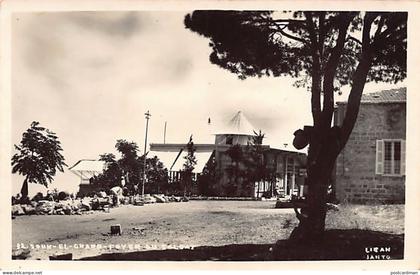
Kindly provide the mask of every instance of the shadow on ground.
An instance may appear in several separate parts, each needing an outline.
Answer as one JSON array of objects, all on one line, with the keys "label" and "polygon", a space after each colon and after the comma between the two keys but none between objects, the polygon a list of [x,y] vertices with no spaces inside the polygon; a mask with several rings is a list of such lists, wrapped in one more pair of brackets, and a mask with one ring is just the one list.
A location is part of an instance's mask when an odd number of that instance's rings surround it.
[{"label": "shadow on ground", "polygon": [[373,231],[354,229],[356,230],[330,230],[325,232],[325,240],[320,244],[315,246],[311,246],[304,244],[294,244],[286,240],[281,240],[274,244],[236,244],[214,247],[216,246],[203,246],[192,249],[174,250],[176,249],[147,251],[123,253],[112,253],[78,259],[81,260],[103,260],[110,261],[114,260],[123,261],[276,261],[299,260],[366,260],[368,255],[365,251],[365,248],[374,247],[385,247],[390,248],[390,252],[384,253],[376,253],[373,255],[384,255],[390,258],[379,258],[382,259],[402,259],[404,248],[404,235],[396,235]]}]

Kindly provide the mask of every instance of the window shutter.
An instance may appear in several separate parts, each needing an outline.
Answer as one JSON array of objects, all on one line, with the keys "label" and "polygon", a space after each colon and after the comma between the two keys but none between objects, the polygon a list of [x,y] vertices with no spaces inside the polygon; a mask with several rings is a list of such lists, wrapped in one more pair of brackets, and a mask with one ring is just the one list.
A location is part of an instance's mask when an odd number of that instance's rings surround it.
[{"label": "window shutter", "polygon": [[405,154],[406,143],[405,145],[406,141],[405,140],[401,140],[401,162],[400,160],[401,168],[401,175],[405,175],[406,153]]},{"label": "window shutter", "polygon": [[376,140],[376,174],[382,175],[383,174],[384,166],[384,141],[382,140]]}]

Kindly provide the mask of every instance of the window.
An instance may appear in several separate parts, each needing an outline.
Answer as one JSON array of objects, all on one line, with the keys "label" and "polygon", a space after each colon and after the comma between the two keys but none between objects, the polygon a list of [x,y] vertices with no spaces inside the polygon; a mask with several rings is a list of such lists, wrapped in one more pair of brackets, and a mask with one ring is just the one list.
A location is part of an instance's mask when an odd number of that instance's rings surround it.
[{"label": "window", "polygon": [[377,140],[376,145],[376,174],[387,175],[405,175],[405,140]]},{"label": "window", "polygon": [[227,136],[226,139],[226,144],[228,145],[232,145],[233,143],[233,136]]}]

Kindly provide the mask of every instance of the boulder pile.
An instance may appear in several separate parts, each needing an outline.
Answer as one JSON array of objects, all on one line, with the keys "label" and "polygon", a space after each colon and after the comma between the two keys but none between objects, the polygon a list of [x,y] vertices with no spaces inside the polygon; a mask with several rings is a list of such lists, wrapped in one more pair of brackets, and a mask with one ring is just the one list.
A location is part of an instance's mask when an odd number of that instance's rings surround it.
[{"label": "boulder pile", "polygon": [[168,196],[161,194],[147,194],[143,196],[138,195],[129,197],[122,194],[122,190],[115,188],[110,196],[105,194],[107,193],[103,192],[93,197],[87,197],[75,199],[63,195],[63,200],[56,201],[43,199],[33,200],[24,204],[13,204],[11,211],[12,217],[24,215],[78,215],[91,213],[99,210],[109,212],[109,207],[117,207],[121,204],[127,205],[130,204],[138,206],[142,206],[145,204],[179,202],[187,202],[189,198],[176,196]]},{"label": "boulder pile", "polygon": [[[87,213],[93,209],[93,205],[95,205],[95,201],[93,199],[86,198],[82,199],[76,199],[78,200],[71,199],[56,201],[41,200],[37,202],[33,201],[29,204],[20,204],[12,205],[12,209],[11,212],[12,216],[27,215],[71,215]],[[100,206],[102,203],[96,203]]]}]

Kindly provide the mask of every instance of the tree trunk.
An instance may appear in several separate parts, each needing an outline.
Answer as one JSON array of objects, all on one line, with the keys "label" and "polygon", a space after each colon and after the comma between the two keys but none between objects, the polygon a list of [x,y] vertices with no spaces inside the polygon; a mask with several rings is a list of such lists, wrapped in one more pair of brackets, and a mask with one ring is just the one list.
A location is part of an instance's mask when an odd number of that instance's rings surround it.
[{"label": "tree trunk", "polygon": [[340,150],[338,136],[333,133],[338,129],[332,128],[321,134],[311,142],[308,154],[307,170],[308,176],[307,182],[308,188],[306,206],[302,208],[300,214],[296,208],[295,210],[300,223],[292,232],[290,239],[296,241],[303,241],[306,243],[316,243],[322,241],[325,225],[327,194],[328,187],[331,182],[332,173],[335,163],[336,158]]},{"label": "tree trunk", "polygon": [[28,198],[28,181],[26,177],[25,179],[22,186],[20,193],[21,193],[21,199],[23,200]]}]

